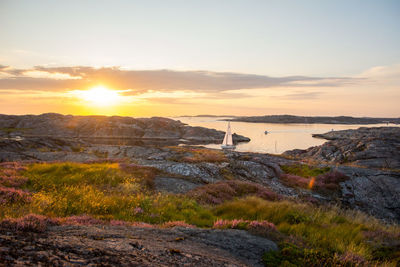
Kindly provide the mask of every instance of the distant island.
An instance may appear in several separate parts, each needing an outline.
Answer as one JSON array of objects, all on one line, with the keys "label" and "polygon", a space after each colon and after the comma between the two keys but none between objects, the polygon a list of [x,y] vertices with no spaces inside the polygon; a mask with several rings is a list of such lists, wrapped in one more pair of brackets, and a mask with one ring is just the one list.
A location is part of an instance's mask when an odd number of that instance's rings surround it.
[{"label": "distant island", "polygon": [[201,114],[199,115],[189,115],[177,116],[174,118],[187,117],[229,117],[234,118],[238,116],[230,115],[215,115],[205,114]]},{"label": "distant island", "polygon": [[325,116],[306,116],[284,115],[266,115],[264,116],[249,116],[235,117],[231,119],[224,119],[224,121],[250,122],[255,123],[294,123],[317,124],[315,123],[324,124],[378,124],[383,123],[400,124],[400,118],[380,118],[362,117],[340,116],[333,117]]}]

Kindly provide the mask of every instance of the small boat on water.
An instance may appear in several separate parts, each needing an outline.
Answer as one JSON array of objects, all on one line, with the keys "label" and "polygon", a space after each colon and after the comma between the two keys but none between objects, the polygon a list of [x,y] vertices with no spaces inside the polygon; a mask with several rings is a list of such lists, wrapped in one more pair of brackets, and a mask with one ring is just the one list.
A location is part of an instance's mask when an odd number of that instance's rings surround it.
[{"label": "small boat on water", "polygon": [[222,149],[235,149],[236,147],[233,143],[231,130],[230,123],[229,121],[228,123],[228,127],[224,137],[224,139],[221,146]]},{"label": "small boat on water", "polygon": [[263,133],[267,134],[270,132],[266,131]]}]

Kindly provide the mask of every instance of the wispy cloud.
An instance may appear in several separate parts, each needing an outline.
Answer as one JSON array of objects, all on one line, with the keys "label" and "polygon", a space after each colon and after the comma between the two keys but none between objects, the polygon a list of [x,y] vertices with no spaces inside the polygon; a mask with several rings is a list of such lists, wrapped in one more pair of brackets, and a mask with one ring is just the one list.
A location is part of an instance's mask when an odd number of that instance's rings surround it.
[{"label": "wispy cloud", "polygon": [[307,100],[316,99],[323,95],[323,92],[311,92],[298,91],[291,93],[280,96],[273,96],[273,98],[283,99],[292,100]]},{"label": "wispy cloud", "polygon": [[0,89],[35,90],[49,91],[54,90],[80,89],[99,84],[104,84],[118,90],[125,90],[130,89],[129,93],[133,95],[146,92],[150,90],[163,92],[180,91],[189,91],[214,93],[227,91],[258,88],[266,88],[286,86],[336,86],[349,81],[351,78],[332,78],[299,76],[273,77],[262,75],[247,74],[227,72],[195,71],[151,70],[124,70],[117,67],[101,68],[97,68],[81,66],[71,67],[46,67],[38,66],[31,69],[15,69],[1,65],[0,72],[11,76],[0,79]]}]

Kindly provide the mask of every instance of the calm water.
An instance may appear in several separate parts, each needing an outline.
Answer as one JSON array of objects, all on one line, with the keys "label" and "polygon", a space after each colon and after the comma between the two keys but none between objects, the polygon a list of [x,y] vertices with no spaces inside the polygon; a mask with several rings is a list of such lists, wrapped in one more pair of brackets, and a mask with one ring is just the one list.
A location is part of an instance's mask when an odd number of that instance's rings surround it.
[{"label": "calm water", "polygon": [[[247,143],[240,143],[236,148],[237,151],[246,152],[277,153],[279,154],[287,150],[296,149],[304,149],[323,144],[326,140],[311,137],[315,133],[324,133],[333,130],[356,129],[360,127],[368,127],[387,126],[386,124],[358,125],[326,124],[281,124],[261,123],[231,122],[232,132],[248,137],[252,140]],[[227,117],[179,117],[174,119],[179,120],[192,126],[200,126],[225,131],[227,127],[227,121],[218,121]],[[205,145],[210,148],[221,148],[218,144]],[[269,134],[263,134],[267,130]],[[392,123],[388,126],[394,126]]]}]

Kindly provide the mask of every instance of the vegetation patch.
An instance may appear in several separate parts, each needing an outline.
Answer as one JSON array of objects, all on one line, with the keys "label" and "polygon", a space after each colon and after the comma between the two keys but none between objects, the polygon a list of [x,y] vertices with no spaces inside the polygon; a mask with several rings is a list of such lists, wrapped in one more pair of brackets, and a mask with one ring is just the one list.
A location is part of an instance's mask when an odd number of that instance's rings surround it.
[{"label": "vegetation patch", "polygon": [[184,146],[176,146],[172,147],[168,147],[178,153],[172,160],[180,162],[197,163],[206,162],[215,163],[228,162],[228,158],[226,156],[223,151],[217,150],[208,149],[196,147]]},{"label": "vegetation patch", "polygon": [[265,187],[259,184],[248,182],[236,180],[231,180],[229,181],[223,181],[198,187],[188,192],[187,195],[192,198],[196,199],[199,203],[203,204],[207,204],[216,205],[233,199],[251,195],[257,196],[263,199],[270,200],[277,200],[283,198],[277,194]]},{"label": "vegetation patch", "polygon": [[[228,202],[224,203],[214,208],[213,212],[217,217],[225,219],[233,220],[239,217],[244,220],[265,220],[273,223],[282,234],[295,240],[300,240],[302,245],[297,245],[289,248],[290,250],[285,252],[282,247],[279,253],[266,256],[265,262],[276,262],[269,266],[289,266],[284,264],[285,254],[294,259],[298,259],[301,261],[295,262],[290,260],[287,262],[299,266],[320,266],[319,264],[315,265],[310,265],[308,259],[321,260],[314,262],[321,263],[323,267],[325,261],[328,267],[337,262],[342,263],[347,261],[355,263],[347,266],[356,266],[360,259],[367,261],[374,262],[376,258],[372,252],[375,246],[382,248],[382,244],[374,242],[364,236],[364,232],[379,229],[391,234],[392,244],[400,241],[400,237],[396,234],[400,229],[398,225],[390,226],[383,225],[380,221],[359,212],[351,211],[344,211],[336,207],[317,207],[304,203],[294,203],[290,201],[286,201],[272,202],[253,197]],[[391,264],[395,264],[400,259],[392,257]],[[275,260],[271,259],[272,256]]]},{"label": "vegetation patch", "polygon": [[335,170],[333,170],[329,167],[325,167],[321,168],[308,166],[308,165],[301,164],[299,165],[288,165],[280,166],[285,173],[280,176],[281,181],[287,185],[293,187],[297,187],[305,189],[308,189],[322,193],[331,194],[329,193],[335,192],[340,189],[339,183],[350,179],[345,175]]},{"label": "vegetation patch", "polygon": [[44,232],[47,228],[48,225],[56,225],[58,224],[57,220],[53,220],[41,215],[33,214],[29,214],[19,219],[9,218],[5,219],[0,222],[0,227],[13,230],[15,231],[34,232]]},{"label": "vegetation patch", "polygon": [[[288,266],[292,265],[309,266],[332,266],[381,265],[396,266],[399,262],[400,227],[396,225],[385,225],[380,221],[360,212],[346,211],[334,206],[318,206],[283,199],[273,194],[266,188],[256,184],[234,180],[212,184],[196,189],[185,195],[174,195],[159,193],[149,190],[146,179],[151,180],[157,170],[133,164],[123,163],[35,163],[25,167],[14,163],[0,164],[1,189],[29,193],[30,201],[17,198],[0,206],[0,227],[22,231],[40,232],[45,230],[47,226],[62,224],[88,225],[97,224],[122,225],[134,225],[142,227],[153,227],[157,225],[164,227],[200,227],[242,229],[281,242],[280,251],[264,254],[264,261],[271,266]],[[326,172],[318,176],[324,184],[335,183],[340,179],[330,172]],[[308,176],[302,178],[312,180]]]},{"label": "vegetation patch", "polygon": [[366,264],[366,260],[362,257],[358,255],[347,252],[340,256],[332,252],[319,249],[305,248],[297,246],[291,243],[282,243],[279,245],[280,251],[272,251],[268,252],[263,255],[263,261],[265,266],[363,266]]},{"label": "vegetation patch", "polygon": [[330,171],[332,169],[329,167],[324,167],[320,168],[318,167],[314,167],[304,164],[296,164],[292,165],[282,165],[281,168],[286,174],[290,174],[302,177],[309,178],[324,174]]},{"label": "vegetation patch", "polygon": [[0,218],[19,217],[32,213],[43,215],[54,218],[61,217],[79,216],[86,214],[96,219],[109,220],[119,220],[131,222],[138,221],[155,224],[159,224],[170,221],[182,221],[200,226],[212,226],[214,218],[210,210],[198,204],[195,200],[181,196],[158,194],[148,190],[149,181],[154,176],[155,169],[131,164],[105,163],[84,164],[80,163],[41,163],[29,165],[26,170],[21,170],[28,180],[24,188],[30,191],[31,201],[27,202],[19,199],[12,205],[2,205],[0,211]]}]

